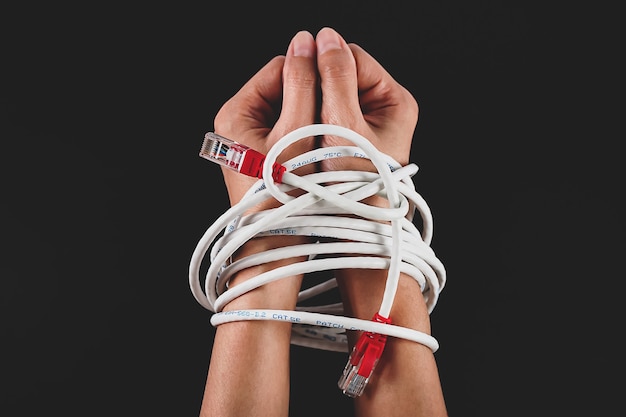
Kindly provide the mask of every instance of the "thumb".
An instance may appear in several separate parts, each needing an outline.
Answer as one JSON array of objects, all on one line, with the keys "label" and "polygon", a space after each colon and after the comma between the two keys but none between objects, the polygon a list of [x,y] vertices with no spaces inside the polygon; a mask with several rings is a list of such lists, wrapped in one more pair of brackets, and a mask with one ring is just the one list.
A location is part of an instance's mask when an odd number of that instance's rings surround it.
[{"label": "thumb", "polygon": [[358,84],[355,57],[344,39],[333,29],[327,27],[320,30],[316,36],[317,50],[317,59],[322,95],[322,102],[320,116],[323,123],[335,124],[354,129],[364,123],[359,103]]},{"label": "thumb", "polygon": [[316,105],[317,71],[315,63],[316,45],[312,35],[306,31],[300,31],[293,38],[288,48],[282,75],[283,92],[281,113],[274,129],[280,130],[283,134],[296,128],[313,123],[315,119]]}]

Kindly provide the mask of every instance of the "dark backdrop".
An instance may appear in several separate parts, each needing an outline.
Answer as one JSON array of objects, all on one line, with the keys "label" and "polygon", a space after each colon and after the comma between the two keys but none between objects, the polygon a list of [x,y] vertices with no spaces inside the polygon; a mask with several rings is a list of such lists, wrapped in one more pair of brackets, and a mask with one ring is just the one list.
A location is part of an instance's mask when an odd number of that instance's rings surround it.
[{"label": "dark backdrop", "polygon": [[[602,415],[617,407],[618,386],[610,382],[619,370],[617,339],[621,322],[617,284],[623,280],[624,222],[622,151],[623,129],[608,127],[621,114],[617,81],[618,33],[613,11],[520,2],[412,2],[412,6],[370,1],[314,2],[310,4],[221,2],[200,7],[176,3],[113,6],[109,3],[25,3],[19,7],[3,6],[0,175],[0,314],[0,416],[198,415],[213,333],[208,313],[194,301],[187,283],[188,261],[200,235],[228,206],[218,168],[198,157],[200,143],[221,104],[270,58],[283,53],[295,32],[331,26],[370,52],[417,98],[421,109],[411,160],[421,166],[415,183],[433,211],[435,226],[433,247],[446,266],[449,281],[432,316],[433,333],[442,346],[436,355],[451,416]],[[334,385],[346,358],[341,354],[293,347],[293,415],[349,415],[351,404]]]}]

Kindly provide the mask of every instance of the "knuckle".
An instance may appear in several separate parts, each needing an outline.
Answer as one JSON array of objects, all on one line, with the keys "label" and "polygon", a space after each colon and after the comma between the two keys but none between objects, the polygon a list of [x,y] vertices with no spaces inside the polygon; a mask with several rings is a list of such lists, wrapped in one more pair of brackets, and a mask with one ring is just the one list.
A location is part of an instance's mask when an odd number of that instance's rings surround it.
[{"label": "knuckle", "polygon": [[320,68],[320,73],[323,79],[330,81],[339,81],[347,79],[354,77],[355,73],[354,69],[343,64],[339,63],[330,63],[325,65]]},{"label": "knuckle", "polygon": [[356,63],[353,56],[349,56],[343,51],[333,51],[334,53],[328,52],[320,58],[319,66],[320,76],[327,79],[344,79],[356,76]]},{"label": "knuckle", "polygon": [[419,112],[419,105],[417,101],[413,95],[409,92],[407,90],[407,107],[413,116],[417,119]]},{"label": "knuckle", "polygon": [[411,115],[416,121],[419,113],[419,105],[416,99],[410,91],[404,87],[398,84],[400,87],[400,102],[402,106],[410,116]]},{"label": "knuckle", "polygon": [[230,99],[220,108],[214,118],[213,123],[215,131],[220,131],[225,133],[231,131],[233,115],[232,106],[233,99]]},{"label": "knuckle", "polygon": [[317,82],[317,78],[315,74],[309,70],[299,69],[294,69],[287,71],[283,74],[284,84],[290,88],[300,89],[305,90],[311,90],[315,88]]}]

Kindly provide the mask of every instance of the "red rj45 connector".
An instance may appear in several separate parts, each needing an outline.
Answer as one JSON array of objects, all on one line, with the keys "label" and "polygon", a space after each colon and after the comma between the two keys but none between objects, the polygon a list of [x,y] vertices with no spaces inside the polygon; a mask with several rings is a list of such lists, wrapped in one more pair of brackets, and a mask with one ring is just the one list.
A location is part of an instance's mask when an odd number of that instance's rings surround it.
[{"label": "red rj45 connector", "polygon": [[[253,149],[229,139],[216,134],[212,132],[207,132],[199,155],[203,158],[217,163],[223,166],[252,177],[262,178],[262,173],[265,156],[259,152]],[[277,183],[281,183],[283,174],[287,169],[282,165],[275,162],[272,172],[272,178]]]},{"label": "red rj45 connector", "polygon": [[[387,335],[371,332],[364,332],[358,340],[351,353],[349,360],[344,369],[341,377],[337,384],[344,394],[350,397],[357,397],[362,394],[378,361],[382,354],[387,340]],[[372,320],[381,323],[390,324],[391,320],[376,313]]]}]

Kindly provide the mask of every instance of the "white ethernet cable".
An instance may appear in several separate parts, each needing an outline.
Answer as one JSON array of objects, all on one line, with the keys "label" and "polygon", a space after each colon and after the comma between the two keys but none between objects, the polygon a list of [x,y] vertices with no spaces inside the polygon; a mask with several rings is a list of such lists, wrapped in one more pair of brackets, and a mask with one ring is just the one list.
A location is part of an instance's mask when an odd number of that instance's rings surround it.
[{"label": "white ethernet cable", "polygon": [[[423,198],[416,192],[412,179],[418,168],[414,163],[403,167],[390,157],[378,151],[366,138],[347,128],[329,124],[313,124],[295,130],[282,137],[265,156],[248,147],[211,132],[207,132],[199,156],[247,175],[259,178],[239,202],[224,213],[207,229],[194,250],[189,267],[189,281],[192,294],[201,305],[212,312],[211,324],[215,326],[238,320],[272,320],[292,322],[292,344],[333,351],[348,352],[346,330],[356,330],[364,332],[352,352],[338,384],[346,396],[355,397],[361,395],[383,351],[387,336],[402,338],[426,345],[434,352],[439,346],[435,338],[425,333],[391,324],[390,314],[400,274],[404,273],[414,278],[420,286],[430,314],[433,310],[446,281],[445,268],[430,247],[433,232],[431,211]],[[222,308],[235,298],[267,283],[291,276],[347,268],[387,269],[387,281],[380,308],[371,321],[345,317],[342,302],[318,305],[302,305],[306,301],[337,287],[335,277],[300,290],[296,311],[274,310],[240,310],[223,312]],[[230,257],[251,238],[267,235],[301,235],[317,238],[316,242],[269,250],[234,261]],[[343,157],[359,157],[369,159],[379,172],[343,171],[328,171],[299,176],[291,172],[296,168],[329,159]],[[314,149],[279,165],[276,160],[282,151],[300,139],[328,134],[347,139],[356,146],[339,146]],[[278,260],[306,256],[308,260],[269,270],[233,287],[228,286],[229,279],[237,272],[248,267]],[[248,215],[243,214],[251,207],[269,198],[277,199],[282,206]],[[390,207],[375,207],[359,202],[373,195],[384,196]],[[202,289],[200,275],[201,265],[208,252],[211,260]],[[416,210],[421,218],[421,232],[413,222]],[[305,191],[297,197],[290,196],[287,192],[294,189]]]}]

